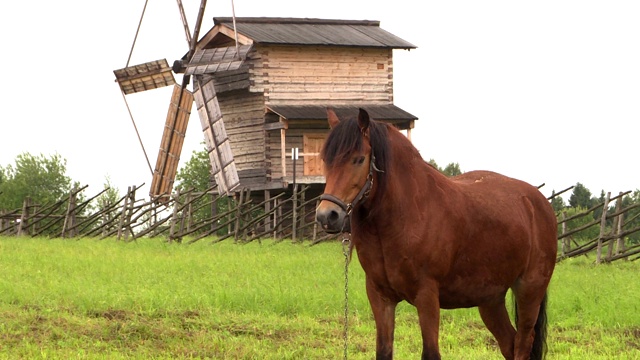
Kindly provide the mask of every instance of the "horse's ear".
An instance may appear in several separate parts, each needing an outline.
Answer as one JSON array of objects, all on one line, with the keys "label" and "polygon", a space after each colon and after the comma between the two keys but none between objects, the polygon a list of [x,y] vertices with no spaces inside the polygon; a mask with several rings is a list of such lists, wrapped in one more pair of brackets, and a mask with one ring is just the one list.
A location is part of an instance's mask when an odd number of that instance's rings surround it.
[{"label": "horse's ear", "polygon": [[358,120],[358,124],[363,134],[366,134],[370,123],[370,119],[369,115],[366,110],[365,110],[361,108],[359,109]]},{"label": "horse's ear", "polygon": [[337,126],[340,121],[340,120],[333,109],[334,108],[328,107],[327,110],[327,115],[328,121],[330,128],[335,128],[333,127]]}]

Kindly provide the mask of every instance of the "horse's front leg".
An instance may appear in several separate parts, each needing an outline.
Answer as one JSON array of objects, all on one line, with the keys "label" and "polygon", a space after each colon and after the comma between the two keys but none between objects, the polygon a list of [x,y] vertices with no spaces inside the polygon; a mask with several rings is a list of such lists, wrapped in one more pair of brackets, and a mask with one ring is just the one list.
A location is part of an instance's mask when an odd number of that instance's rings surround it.
[{"label": "horse's front leg", "polygon": [[423,287],[416,298],[415,305],[418,311],[419,321],[421,329],[423,341],[423,345],[422,360],[441,360],[439,350],[438,337],[440,314],[439,296],[437,287],[432,286],[430,287]]},{"label": "horse's front leg", "polygon": [[395,310],[398,302],[386,298],[380,293],[375,285],[367,278],[366,287],[368,297],[376,325],[376,360],[389,360],[393,359],[393,347],[395,318]]}]

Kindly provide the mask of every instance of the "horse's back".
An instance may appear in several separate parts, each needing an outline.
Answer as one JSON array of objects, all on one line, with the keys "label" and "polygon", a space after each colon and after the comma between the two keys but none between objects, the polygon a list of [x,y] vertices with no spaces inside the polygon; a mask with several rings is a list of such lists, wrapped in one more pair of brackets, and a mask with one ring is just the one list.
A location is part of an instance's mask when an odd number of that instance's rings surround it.
[{"label": "horse's back", "polygon": [[452,182],[456,184],[458,189],[467,201],[464,205],[468,207],[475,212],[485,213],[486,216],[499,217],[499,223],[528,223],[532,226],[540,227],[544,229],[531,229],[544,231],[547,239],[552,238],[554,245],[556,240],[557,223],[556,216],[549,202],[537,188],[523,181],[490,171],[479,170],[465,173],[452,178]]},{"label": "horse's back", "polygon": [[485,258],[495,262],[513,262],[513,270],[520,266],[523,273],[540,271],[549,274],[555,264],[557,249],[557,219],[549,202],[537,188],[523,181],[488,171],[473,171],[458,176],[451,179],[460,193],[461,205],[467,219],[473,219],[467,223],[473,224],[468,232],[470,241],[465,246],[469,248],[486,249]]}]

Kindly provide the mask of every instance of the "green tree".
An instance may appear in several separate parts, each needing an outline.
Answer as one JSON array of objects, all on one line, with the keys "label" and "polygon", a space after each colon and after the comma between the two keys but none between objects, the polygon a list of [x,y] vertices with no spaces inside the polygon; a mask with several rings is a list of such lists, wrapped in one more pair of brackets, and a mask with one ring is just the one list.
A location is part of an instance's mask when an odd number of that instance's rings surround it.
[{"label": "green tree", "polygon": [[[564,201],[562,197],[558,195],[552,198],[551,203],[552,207],[556,213],[557,213],[563,210],[565,207]],[[553,189],[552,194],[555,194],[555,190],[554,191]]]},{"label": "green tree", "polygon": [[579,182],[573,187],[573,192],[569,199],[569,205],[574,208],[581,207],[586,209],[591,207],[593,203],[591,197],[591,192],[582,184]]},{"label": "green tree", "polygon": [[211,185],[210,181],[211,167],[210,161],[207,150],[204,149],[200,151],[193,151],[191,157],[183,167],[178,172],[176,176],[177,184],[176,188],[185,191],[192,189],[196,191],[206,191]]},{"label": "green tree", "polygon": [[73,187],[71,180],[66,174],[66,160],[57,154],[48,157],[41,154],[36,156],[27,153],[23,153],[17,156],[14,165],[9,165],[0,171],[2,180],[0,180],[0,209],[17,209],[21,207],[25,198],[30,197],[32,202],[40,204],[52,203],[59,200],[68,194]]},{"label": "green tree", "polygon": [[[204,148],[200,151],[193,151],[191,157],[182,168],[179,169],[176,178],[177,182],[176,189],[183,193],[190,190],[197,192],[203,192],[209,189],[211,185],[211,165],[207,150]],[[212,218],[212,207],[211,205],[212,197],[204,196],[194,202],[192,208],[196,209],[191,215],[195,223]],[[218,200],[215,205],[217,214],[220,214],[227,211],[228,206],[226,201]],[[226,233],[227,229],[221,229],[219,233]],[[203,228],[202,231],[209,230]],[[186,200],[183,197],[182,201]]]},{"label": "green tree", "polygon": [[442,171],[446,176],[450,177],[459,175],[463,174],[458,163],[457,162],[455,163],[449,163]]},{"label": "green tree", "polygon": [[434,159],[431,159],[427,162],[431,165],[446,176],[450,177],[459,175],[463,173],[460,168],[459,164],[457,162],[455,163],[449,163],[444,169],[440,167]]}]

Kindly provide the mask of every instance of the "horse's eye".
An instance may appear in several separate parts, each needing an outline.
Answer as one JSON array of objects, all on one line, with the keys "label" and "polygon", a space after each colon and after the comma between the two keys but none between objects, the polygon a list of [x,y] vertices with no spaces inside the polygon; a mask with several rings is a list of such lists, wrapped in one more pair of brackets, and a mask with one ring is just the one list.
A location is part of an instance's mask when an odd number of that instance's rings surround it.
[{"label": "horse's eye", "polygon": [[363,163],[365,159],[364,155],[353,159],[353,164],[355,165],[359,165]]}]

